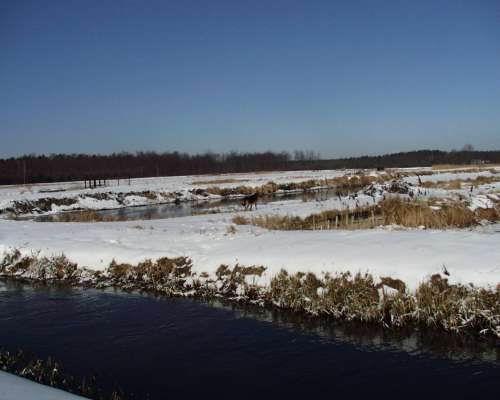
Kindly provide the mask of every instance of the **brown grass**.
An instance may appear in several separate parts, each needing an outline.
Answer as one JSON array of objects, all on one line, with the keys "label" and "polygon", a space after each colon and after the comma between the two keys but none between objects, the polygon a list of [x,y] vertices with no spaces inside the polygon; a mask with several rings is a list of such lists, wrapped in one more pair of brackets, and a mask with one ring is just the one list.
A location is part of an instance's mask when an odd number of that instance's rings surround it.
[{"label": "brown grass", "polygon": [[0,266],[0,274],[12,277],[24,277],[32,279],[47,281],[64,281],[70,283],[75,282],[78,278],[78,272],[77,265],[71,262],[63,255],[48,257],[39,257],[35,254],[30,256],[23,256],[17,249],[9,253],[5,254]]},{"label": "brown grass", "polygon": [[313,230],[336,229],[364,229],[371,228],[381,225],[395,225],[414,228],[423,227],[433,229],[464,228],[474,226],[484,219],[492,222],[500,220],[500,212],[496,209],[478,209],[474,212],[468,209],[464,203],[458,202],[450,202],[439,205],[439,209],[433,209],[427,201],[414,200],[406,201],[394,196],[385,200],[374,206],[362,207],[351,210],[332,210],[310,215],[306,217],[274,215],[254,216],[249,218],[239,215],[234,216],[232,222],[238,225],[253,225],[272,230]]},{"label": "brown grass", "polygon": [[128,288],[142,288],[146,287],[152,290],[173,291],[181,291],[186,278],[192,276],[191,272],[192,264],[190,259],[186,257],[170,258],[164,257],[153,261],[148,259],[135,265],[124,263],[117,263],[113,260],[108,268],[106,272],[108,277],[114,286],[124,286]]},{"label": "brown grass", "polygon": [[278,307],[307,312],[316,315],[331,315],[337,318],[381,323],[387,326],[404,326],[412,324],[458,333],[470,331],[478,333],[489,333],[499,337],[498,327],[500,323],[500,292],[460,285],[451,285],[439,275],[435,275],[429,280],[421,284],[413,295],[408,293],[403,282],[392,278],[382,278],[382,282],[397,285],[399,290],[395,294],[379,293],[380,284],[376,284],[371,275],[343,273],[332,276],[328,275],[321,279],[311,274],[298,273],[291,276],[283,270],[272,279],[269,295],[271,302]]},{"label": "brown grass", "polygon": [[397,225],[407,227],[419,227],[423,226],[427,228],[439,229],[454,228],[463,228],[473,226],[478,223],[475,213],[469,210],[463,203],[455,202],[445,204],[438,210],[432,209],[426,202],[418,201],[407,202],[397,198],[390,198],[380,203],[380,207],[384,225]]},{"label": "brown grass", "polygon": [[233,218],[233,223],[240,225],[250,224],[273,230],[313,230],[336,229],[356,229],[369,228],[375,226],[376,221],[375,208],[360,208],[353,211],[348,210],[338,211],[326,211],[316,214],[311,215],[305,218],[294,216],[267,215],[248,218],[238,215]]}]

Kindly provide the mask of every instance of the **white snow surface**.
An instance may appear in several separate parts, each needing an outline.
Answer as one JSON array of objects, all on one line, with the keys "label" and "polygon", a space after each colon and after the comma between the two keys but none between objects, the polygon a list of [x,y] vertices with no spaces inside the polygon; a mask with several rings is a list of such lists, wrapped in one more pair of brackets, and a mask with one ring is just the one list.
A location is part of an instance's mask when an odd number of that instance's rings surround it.
[{"label": "white snow surface", "polygon": [[63,391],[39,384],[29,380],[1,371],[0,372],[0,400],[80,400],[84,400],[84,398]]}]

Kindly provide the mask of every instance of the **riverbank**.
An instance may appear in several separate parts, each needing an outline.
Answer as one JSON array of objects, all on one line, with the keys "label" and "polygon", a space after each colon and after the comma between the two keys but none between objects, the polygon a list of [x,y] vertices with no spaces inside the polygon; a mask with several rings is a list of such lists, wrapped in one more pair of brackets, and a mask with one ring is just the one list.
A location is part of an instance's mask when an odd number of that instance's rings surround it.
[{"label": "riverbank", "polygon": [[63,391],[39,384],[24,378],[1,371],[0,372],[0,399],[5,400],[84,400],[84,398]]},{"label": "riverbank", "polygon": [[447,278],[448,272],[433,275],[414,290],[408,290],[405,281],[387,276],[375,280],[373,276],[367,273],[352,274],[348,272],[316,274],[300,272],[291,275],[284,269],[272,276],[268,285],[261,285],[257,282],[267,269],[263,266],[219,265],[213,277],[207,273],[193,271],[192,259],[185,257],[170,258],[165,257],[154,260],[146,260],[135,265],[113,261],[103,271],[80,267],[62,255],[54,257],[25,256],[18,249],[5,254],[0,264],[0,276],[16,279],[47,284],[60,283],[76,286],[100,288],[112,287],[127,290],[136,290],[169,296],[200,297],[207,299],[222,298],[232,302],[252,304],[270,308],[275,308],[322,317],[380,325],[389,328],[422,328],[453,333],[495,337],[500,338],[500,288],[493,289],[477,288],[472,285],[450,284]]}]

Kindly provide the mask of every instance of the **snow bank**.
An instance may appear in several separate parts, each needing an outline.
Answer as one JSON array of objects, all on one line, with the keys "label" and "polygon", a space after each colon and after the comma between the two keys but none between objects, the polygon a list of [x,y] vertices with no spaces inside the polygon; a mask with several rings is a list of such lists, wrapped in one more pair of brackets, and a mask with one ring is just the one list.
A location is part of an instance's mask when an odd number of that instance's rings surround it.
[{"label": "snow bank", "polygon": [[85,398],[56,389],[45,386],[17,376],[0,371],[0,399],[3,400],[82,400]]}]

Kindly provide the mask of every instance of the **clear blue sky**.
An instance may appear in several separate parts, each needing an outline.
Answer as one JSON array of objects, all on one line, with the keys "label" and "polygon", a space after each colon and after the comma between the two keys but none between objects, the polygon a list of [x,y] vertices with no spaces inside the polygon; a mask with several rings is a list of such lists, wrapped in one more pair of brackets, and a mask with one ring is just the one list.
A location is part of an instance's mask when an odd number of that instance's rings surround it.
[{"label": "clear blue sky", "polygon": [[139,150],[219,151],[290,150],[301,148],[319,150],[324,157],[381,153],[422,148],[457,149],[470,142],[478,149],[500,149],[500,0],[316,1],[229,0],[129,1],[82,0],[40,1],[4,0],[0,2],[0,157],[25,153],[134,151]]}]

